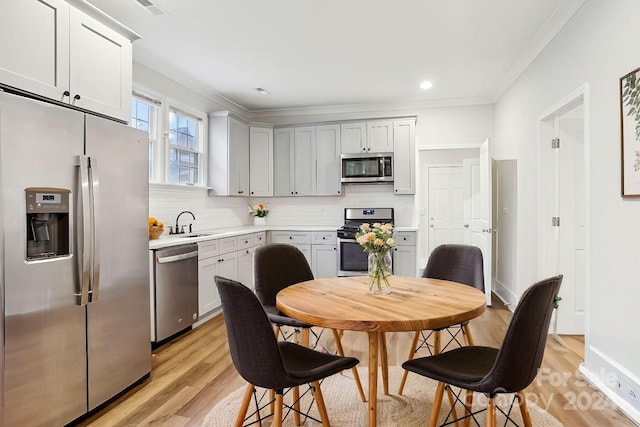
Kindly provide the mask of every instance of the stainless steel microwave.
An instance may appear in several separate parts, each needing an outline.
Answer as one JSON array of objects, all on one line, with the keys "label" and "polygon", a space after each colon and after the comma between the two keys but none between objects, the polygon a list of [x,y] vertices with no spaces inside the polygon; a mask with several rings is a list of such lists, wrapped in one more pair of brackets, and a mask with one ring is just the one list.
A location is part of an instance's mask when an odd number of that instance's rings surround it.
[{"label": "stainless steel microwave", "polygon": [[341,154],[341,182],[346,183],[368,183],[393,182],[393,153],[380,153],[376,154],[370,153],[364,154]]}]

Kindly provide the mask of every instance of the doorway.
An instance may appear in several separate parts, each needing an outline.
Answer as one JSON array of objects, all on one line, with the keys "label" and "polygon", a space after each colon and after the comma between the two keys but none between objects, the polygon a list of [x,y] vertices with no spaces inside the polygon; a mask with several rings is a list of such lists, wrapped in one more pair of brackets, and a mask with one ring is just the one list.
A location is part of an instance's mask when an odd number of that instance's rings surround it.
[{"label": "doorway", "polygon": [[586,315],[588,280],[588,180],[587,167],[588,139],[586,112],[587,88],[585,86],[554,105],[539,120],[539,194],[540,206],[539,229],[540,242],[538,250],[539,260],[539,277],[545,277],[557,274],[563,274],[563,284],[560,290],[560,299],[556,324],[552,326],[556,334],[584,335],[586,327]]},{"label": "doorway", "polygon": [[432,250],[438,245],[448,243],[469,244],[477,246],[482,250],[485,263],[485,291],[487,298],[487,304],[491,305],[491,293],[493,288],[492,255],[493,229],[491,225],[491,159],[488,140],[477,146],[470,148],[440,148],[419,150],[421,186],[422,190],[419,199],[420,234],[422,238],[419,247],[419,257],[420,267],[424,266]]}]

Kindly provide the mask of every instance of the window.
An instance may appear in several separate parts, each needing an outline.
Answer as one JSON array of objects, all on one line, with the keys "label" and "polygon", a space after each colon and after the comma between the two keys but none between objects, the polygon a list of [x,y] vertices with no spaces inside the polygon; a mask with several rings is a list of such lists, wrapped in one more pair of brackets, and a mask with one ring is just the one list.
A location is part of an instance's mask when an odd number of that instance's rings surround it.
[{"label": "window", "polygon": [[140,94],[136,94],[132,97],[131,112],[131,126],[138,129],[148,132],[149,136],[149,157],[148,174],[150,180],[154,180],[154,157],[158,144],[158,117],[160,109],[160,102]]},{"label": "window", "polygon": [[199,119],[174,109],[170,109],[169,114],[168,140],[169,146],[169,154],[168,179],[171,183],[196,184],[199,182],[200,162],[201,155],[200,150],[200,128],[201,122]]}]

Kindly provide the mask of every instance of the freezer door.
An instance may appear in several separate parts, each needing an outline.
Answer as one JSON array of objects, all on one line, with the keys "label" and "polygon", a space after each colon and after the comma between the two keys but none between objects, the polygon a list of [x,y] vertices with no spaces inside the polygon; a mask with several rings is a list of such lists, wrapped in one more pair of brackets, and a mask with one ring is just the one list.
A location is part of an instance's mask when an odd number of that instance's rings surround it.
[{"label": "freezer door", "polygon": [[112,397],[150,372],[151,365],[149,273],[148,252],[148,139],[145,133],[121,124],[97,117],[86,115],[86,151],[92,170],[90,181],[93,185],[95,232],[94,242],[96,258],[93,262],[93,290],[90,302],[87,306],[88,350],[88,385],[90,410]]},{"label": "freezer door", "polygon": [[0,94],[0,206],[4,232],[2,266],[5,278],[0,278],[0,285],[4,285],[4,419],[0,421],[5,426],[44,426],[63,425],[86,413],[86,360],[85,309],[77,304],[78,281],[75,260],[78,254],[72,244],[70,256],[43,261],[26,262],[26,240],[25,187],[53,187],[74,190],[77,177],[76,157],[83,151],[84,116],[79,112],[7,94]]}]

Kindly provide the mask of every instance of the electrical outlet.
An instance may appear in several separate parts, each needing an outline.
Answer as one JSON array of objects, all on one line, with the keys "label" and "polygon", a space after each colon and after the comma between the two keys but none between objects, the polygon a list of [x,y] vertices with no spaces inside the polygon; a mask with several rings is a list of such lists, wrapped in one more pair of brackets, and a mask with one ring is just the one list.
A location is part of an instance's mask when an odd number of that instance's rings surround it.
[{"label": "electrical outlet", "polygon": [[640,395],[636,389],[632,387],[629,387],[626,399],[635,409],[640,410]]}]

